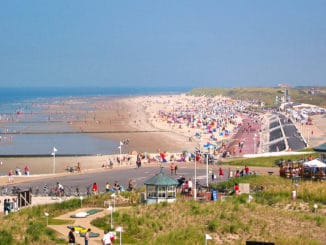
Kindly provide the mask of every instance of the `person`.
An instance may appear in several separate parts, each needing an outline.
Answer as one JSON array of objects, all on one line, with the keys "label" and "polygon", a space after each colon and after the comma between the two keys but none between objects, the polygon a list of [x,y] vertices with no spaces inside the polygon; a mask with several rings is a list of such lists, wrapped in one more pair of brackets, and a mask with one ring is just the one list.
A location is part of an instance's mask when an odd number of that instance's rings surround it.
[{"label": "person", "polygon": [[15,174],[16,172],[16,175],[20,176],[21,175],[21,171],[19,167],[16,167]]},{"label": "person", "polygon": [[212,171],[212,173],[211,177],[213,182],[215,181],[216,177],[215,173]]},{"label": "person", "polygon": [[133,179],[129,179],[128,186],[128,191],[133,191],[135,188],[135,181]]},{"label": "person", "polygon": [[106,182],[106,187],[105,185],[106,192],[110,192],[110,186],[109,182]]},{"label": "person", "polygon": [[77,164],[77,170],[79,174],[81,171],[81,166],[79,161]]},{"label": "person", "polygon": [[11,170],[9,170],[8,174],[8,178],[10,183],[14,182],[13,171]]},{"label": "person", "polygon": [[7,214],[10,213],[11,210],[10,205],[11,207],[10,203],[10,199],[5,199],[4,202],[4,211],[5,215],[9,215]]},{"label": "person", "polygon": [[92,187],[92,191],[94,195],[98,194],[98,187],[96,182],[94,182]]},{"label": "person", "polygon": [[175,164],[173,163],[172,162],[170,166],[171,174],[172,176],[173,174],[173,173],[175,170]]},{"label": "person", "polygon": [[174,170],[175,175],[177,175],[177,173],[178,167],[176,163]]},{"label": "person", "polygon": [[57,195],[62,196],[64,195],[64,189],[63,185],[58,182],[57,183],[57,191],[56,189]]},{"label": "person", "polygon": [[24,171],[25,175],[29,176],[30,172],[30,170],[28,166],[27,165],[24,167]]},{"label": "person", "polygon": [[191,195],[192,189],[193,184],[191,178],[189,178],[188,183],[188,194]]},{"label": "person", "polygon": [[115,181],[114,183],[113,190],[116,192],[120,191],[120,185],[118,181]]},{"label": "person", "polygon": [[221,176],[219,177],[224,176],[224,174],[222,168],[220,166],[219,171],[219,176]]},{"label": "person", "polygon": [[75,235],[74,234],[75,230],[73,226],[69,232],[68,237],[68,243],[71,245],[75,245],[76,241],[75,240]]},{"label": "person", "polygon": [[248,175],[249,175],[249,168],[246,164],[244,171],[245,169],[245,174]]},{"label": "person", "polygon": [[141,167],[141,155],[139,154],[138,153],[136,162],[137,168],[139,168]]},{"label": "person", "polygon": [[89,227],[86,232],[84,237],[85,245],[86,245],[90,244],[88,243],[90,238],[90,233],[91,229]]},{"label": "person", "polygon": [[235,194],[238,195],[239,195],[240,191],[238,183],[235,183],[234,188]]},{"label": "person", "polygon": [[105,245],[111,245],[112,243],[111,238],[112,240],[111,235],[106,229],[104,232],[104,235],[102,239],[102,244]]}]

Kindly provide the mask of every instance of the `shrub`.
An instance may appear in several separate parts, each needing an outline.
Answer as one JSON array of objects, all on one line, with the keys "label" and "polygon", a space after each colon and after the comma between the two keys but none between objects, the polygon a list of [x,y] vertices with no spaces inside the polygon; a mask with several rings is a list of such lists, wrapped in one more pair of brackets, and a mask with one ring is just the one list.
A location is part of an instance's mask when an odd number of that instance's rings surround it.
[{"label": "shrub", "polygon": [[14,244],[14,240],[12,234],[5,230],[0,230],[0,245],[10,245]]},{"label": "shrub", "polygon": [[44,224],[43,224],[39,222],[29,222],[26,232],[26,233],[30,238],[31,236],[31,241],[38,241],[40,238],[42,233],[44,232],[45,228]]},{"label": "shrub", "polygon": [[215,232],[217,230],[218,226],[218,221],[216,219],[212,219],[214,220],[209,221],[207,225],[208,230],[211,232]]}]

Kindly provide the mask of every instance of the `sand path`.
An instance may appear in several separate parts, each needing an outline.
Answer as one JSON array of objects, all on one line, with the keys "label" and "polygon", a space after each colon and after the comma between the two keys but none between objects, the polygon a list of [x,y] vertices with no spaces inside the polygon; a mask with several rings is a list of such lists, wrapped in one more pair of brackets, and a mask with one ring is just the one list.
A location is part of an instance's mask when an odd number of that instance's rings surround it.
[{"label": "sand path", "polygon": [[[97,218],[103,217],[111,212],[106,209],[102,208],[100,212],[88,216],[84,218],[71,218],[70,216],[75,214],[79,212],[86,212],[91,209],[93,209],[88,207],[89,208],[81,208],[71,212],[55,217],[55,219],[68,220],[72,220],[73,222],[74,223],[70,225],[77,226],[81,226],[85,228],[90,228],[92,233],[98,233],[100,237],[94,237],[90,238],[90,240],[89,244],[102,244],[101,240],[103,236],[103,230],[91,225],[91,221]],[[67,240],[69,229],[66,227],[69,225],[49,225],[49,227],[53,229],[59,233],[63,239]],[[84,244],[84,238],[79,235],[80,234],[75,234],[77,244]],[[100,208],[96,208],[96,209],[100,209]],[[109,224],[110,220],[108,220]]]}]

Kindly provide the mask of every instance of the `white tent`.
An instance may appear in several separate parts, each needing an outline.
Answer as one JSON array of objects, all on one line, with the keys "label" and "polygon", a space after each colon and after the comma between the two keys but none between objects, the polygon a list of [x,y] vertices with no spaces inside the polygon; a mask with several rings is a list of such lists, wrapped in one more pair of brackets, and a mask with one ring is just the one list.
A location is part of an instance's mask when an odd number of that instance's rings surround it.
[{"label": "white tent", "polygon": [[326,164],[317,159],[314,159],[314,160],[303,163],[303,165],[311,168],[311,167],[326,168]]}]

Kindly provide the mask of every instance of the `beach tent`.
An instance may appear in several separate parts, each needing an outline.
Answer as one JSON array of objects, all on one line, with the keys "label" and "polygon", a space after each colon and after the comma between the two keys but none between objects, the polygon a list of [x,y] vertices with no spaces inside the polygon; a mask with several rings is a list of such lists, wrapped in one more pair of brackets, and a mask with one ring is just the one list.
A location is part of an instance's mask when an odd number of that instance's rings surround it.
[{"label": "beach tent", "polygon": [[314,159],[314,160],[303,163],[303,165],[311,168],[326,168],[326,164],[317,159]]}]

